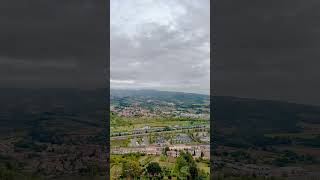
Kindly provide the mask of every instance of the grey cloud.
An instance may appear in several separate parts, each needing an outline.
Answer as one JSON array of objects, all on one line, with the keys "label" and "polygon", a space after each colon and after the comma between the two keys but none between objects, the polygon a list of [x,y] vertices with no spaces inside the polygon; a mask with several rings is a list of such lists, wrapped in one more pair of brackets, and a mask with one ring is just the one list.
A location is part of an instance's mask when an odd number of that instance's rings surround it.
[{"label": "grey cloud", "polygon": [[[210,18],[209,1],[193,1],[191,5],[186,1],[170,1],[175,5],[171,11],[167,9],[168,12],[175,12],[175,8],[179,7],[183,13],[177,14],[170,14],[171,19],[170,23],[163,23],[161,15],[155,15],[149,19],[154,19],[152,22],[128,17],[128,21],[135,21],[134,25],[130,26],[123,26],[128,29],[123,29],[119,26],[111,27],[111,79],[118,80],[134,80],[135,84],[129,83],[111,83],[111,87],[132,88],[154,88],[162,90],[187,91],[191,92],[208,93],[210,85],[209,79],[210,73],[209,67],[210,59],[209,45],[210,39],[210,31],[209,22]],[[163,7],[171,8],[164,4],[151,5],[147,3],[140,5],[139,9],[158,9],[160,14]],[[125,16],[125,14],[118,13],[110,16]],[[137,15],[139,17],[145,13],[140,10]],[[131,11],[137,7],[131,7],[125,11]],[[117,24],[117,22],[111,22],[111,24]],[[119,9],[122,6],[118,4]],[[134,28],[134,32],[130,31]],[[124,1],[123,4],[129,1]]]},{"label": "grey cloud", "polygon": [[[73,87],[104,87],[107,80],[105,73],[107,57],[106,49],[107,31],[106,27],[107,21],[105,1],[95,0],[96,1],[76,0],[56,0],[58,1],[44,0],[27,1],[21,0],[2,0],[0,4],[0,74],[2,77],[0,83],[2,87],[12,86],[17,87],[69,87],[70,84]],[[26,79],[34,79],[34,81],[30,81]]]}]

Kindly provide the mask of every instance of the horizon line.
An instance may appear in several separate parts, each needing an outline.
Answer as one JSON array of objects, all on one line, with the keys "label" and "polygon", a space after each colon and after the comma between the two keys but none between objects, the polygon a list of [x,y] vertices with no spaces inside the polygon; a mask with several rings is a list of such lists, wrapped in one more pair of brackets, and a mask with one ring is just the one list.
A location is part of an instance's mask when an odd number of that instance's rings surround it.
[{"label": "horizon line", "polygon": [[197,92],[191,91],[185,91],[169,90],[156,89],[148,88],[110,88],[110,90],[131,90],[140,91],[144,90],[159,91],[164,92],[181,93],[192,94],[205,95],[210,96],[210,92],[206,93]]}]

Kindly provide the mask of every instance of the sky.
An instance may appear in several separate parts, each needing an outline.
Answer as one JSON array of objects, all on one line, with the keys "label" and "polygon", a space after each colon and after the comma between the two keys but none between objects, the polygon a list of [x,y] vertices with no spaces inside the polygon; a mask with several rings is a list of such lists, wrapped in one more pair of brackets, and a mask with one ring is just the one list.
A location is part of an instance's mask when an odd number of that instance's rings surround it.
[{"label": "sky", "polygon": [[[210,85],[216,95],[223,95],[264,99],[270,99],[320,105],[320,19],[320,0],[265,0],[261,1],[243,0],[216,0],[210,17],[209,0],[173,0],[167,1],[153,0],[111,0],[110,50],[111,66],[111,87],[126,88],[142,88],[203,93],[208,93]],[[24,0],[0,0],[0,88],[17,87],[17,88],[60,87],[78,87],[82,88],[105,87],[109,79],[105,71],[108,63],[107,39],[108,35],[106,1],[70,0],[36,0],[28,2]],[[210,37],[214,37],[215,49],[213,53],[212,82],[210,84],[209,56]],[[210,20],[212,20],[214,35],[210,35]]]},{"label": "sky", "polygon": [[320,73],[319,69],[320,65],[320,1],[314,0],[269,0],[261,1],[243,0],[239,1],[235,0],[217,0],[213,12],[214,21],[215,41],[216,46],[213,58],[213,89],[216,95],[223,95],[261,99],[269,99],[293,102],[299,103],[320,105]]},{"label": "sky", "polygon": [[69,0],[36,0],[32,1],[18,0],[1,0],[0,6],[0,88],[65,88],[94,88],[106,86],[106,76],[105,72],[107,63],[107,36],[108,32],[106,24],[108,19],[105,1]]},{"label": "sky", "polygon": [[137,1],[127,0],[110,0],[110,80],[111,88],[134,89],[151,89],[171,91],[189,92],[205,94],[209,94],[210,88],[210,0],[172,0],[168,1],[150,0],[141,0]]}]

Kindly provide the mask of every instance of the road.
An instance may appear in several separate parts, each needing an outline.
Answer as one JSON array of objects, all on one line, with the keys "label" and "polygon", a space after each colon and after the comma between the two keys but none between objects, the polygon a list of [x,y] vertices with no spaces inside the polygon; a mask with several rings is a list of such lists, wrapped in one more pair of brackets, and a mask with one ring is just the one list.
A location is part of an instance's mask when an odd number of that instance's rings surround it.
[{"label": "road", "polygon": [[181,132],[185,130],[198,130],[196,129],[202,130],[206,130],[210,128],[211,127],[192,127],[190,128],[181,129],[166,131],[154,132],[140,133],[136,133],[136,134],[132,132],[130,133],[132,134],[117,136],[113,136],[109,139],[114,140],[128,139],[126,138],[130,137],[135,137],[144,136],[152,134],[161,133],[168,133],[177,132]]}]

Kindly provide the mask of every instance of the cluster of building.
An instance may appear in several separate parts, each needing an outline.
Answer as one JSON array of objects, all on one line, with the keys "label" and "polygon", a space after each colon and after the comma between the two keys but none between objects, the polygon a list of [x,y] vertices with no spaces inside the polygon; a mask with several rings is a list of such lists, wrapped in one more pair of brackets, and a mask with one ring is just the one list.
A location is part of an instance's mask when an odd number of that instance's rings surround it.
[{"label": "cluster of building", "polygon": [[166,152],[167,156],[174,157],[178,157],[182,151],[190,153],[194,158],[198,158],[202,157],[204,159],[210,159],[210,146],[208,145],[202,145],[194,146],[196,145],[191,146],[185,145],[173,145],[168,147],[171,150]]},{"label": "cluster of building", "polygon": [[138,141],[136,137],[134,137],[134,138],[130,140],[130,146],[132,147],[147,146],[149,145],[149,139],[148,141],[147,136],[144,136],[139,143],[139,141]]},{"label": "cluster of building", "polygon": [[139,153],[143,153],[147,155],[162,155],[166,147],[168,147],[170,151],[166,151],[166,155],[170,157],[178,157],[182,151],[190,153],[194,158],[198,158],[202,157],[204,159],[210,159],[210,146],[208,145],[171,145],[164,147],[165,146],[149,145],[151,146],[144,147],[124,148],[118,147],[120,148],[112,148],[111,151],[112,154],[118,154]]},{"label": "cluster of building", "polygon": [[177,143],[191,143],[192,141],[192,139],[186,134],[179,134],[173,138],[173,141]]},{"label": "cluster of building", "polygon": [[[202,136],[197,139],[185,133],[187,131],[191,130],[191,132],[206,132],[210,125],[206,124],[199,124],[203,122],[201,120],[195,124],[189,124],[184,126],[172,125],[157,127],[151,127],[145,123],[144,127],[138,128],[128,132],[123,132],[111,133],[111,137],[115,139],[124,137],[130,139],[128,144],[124,145],[126,147],[111,147],[111,154],[142,153],[148,155],[160,155],[165,153],[169,157],[178,157],[181,152],[188,152],[195,158],[199,158],[210,159],[210,149],[209,145],[189,145],[195,142],[199,142],[200,138],[202,143],[209,144],[210,139],[207,134]],[[174,103],[166,100],[159,100],[150,98],[144,101],[152,107],[150,110],[145,108],[146,107],[138,103],[131,103],[131,100],[121,102],[111,106],[111,112],[123,117],[153,117],[157,116],[164,117],[170,117],[198,119],[209,119],[209,108],[206,106],[201,104],[197,106],[193,106],[192,104],[185,105],[178,102]],[[169,131],[176,131],[176,133],[170,133],[169,141],[162,133],[166,133]],[[152,134],[162,134],[154,138],[153,138]],[[140,100],[135,102],[141,102]]]},{"label": "cluster of building", "polygon": [[156,146],[152,145],[151,145],[147,147],[139,147],[123,148],[122,147],[116,148],[112,148],[111,150],[111,154],[122,154],[137,153],[141,153],[149,155],[161,155],[163,151],[163,147]]},{"label": "cluster of building", "polygon": [[168,102],[166,103],[160,102],[153,100],[149,100],[146,102],[154,104],[153,105],[153,111],[148,110],[150,109],[143,108],[137,103],[135,103],[129,106],[123,106],[119,105],[117,106],[111,105],[111,109],[110,107],[111,112],[118,114],[119,116],[126,117],[136,117],[134,116],[143,117],[153,117],[161,115],[161,116],[168,117],[178,117],[187,118],[204,119],[208,120],[210,119],[210,115],[209,110],[208,108],[200,107],[202,108],[184,107],[185,108],[178,107],[173,103]]},{"label": "cluster of building", "polygon": [[137,116],[142,117],[152,117],[156,116],[155,114],[150,112],[150,110],[135,106],[131,107],[123,107],[119,108],[112,106],[111,107],[110,111],[119,115],[119,116],[126,117],[133,117]]},{"label": "cluster of building", "polygon": [[210,143],[210,136],[209,132],[197,132],[192,134],[194,135],[193,136],[198,139],[202,142],[205,143]]},{"label": "cluster of building", "polygon": [[200,119],[205,119],[209,120],[210,119],[210,115],[209,114],[199,113],[201,114],[187,113],[181,113],[180,112],[179,117],[191,118]]}]

